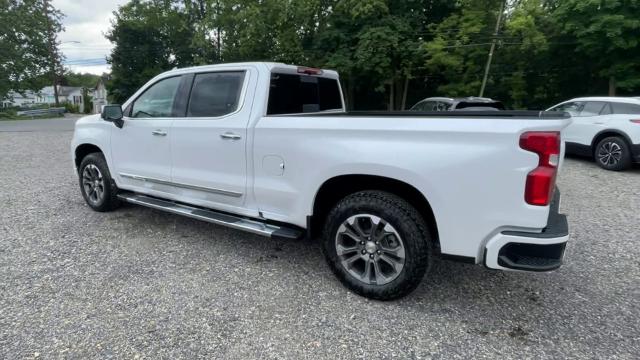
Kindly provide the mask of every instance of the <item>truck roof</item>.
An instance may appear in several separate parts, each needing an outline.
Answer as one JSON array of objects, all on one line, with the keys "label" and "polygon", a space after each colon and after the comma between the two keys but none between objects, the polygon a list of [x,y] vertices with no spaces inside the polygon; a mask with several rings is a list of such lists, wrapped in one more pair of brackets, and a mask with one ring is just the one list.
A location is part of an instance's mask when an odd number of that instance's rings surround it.
[{"label": "truck roof", "polygon": [[[303,68],[310,68],[306,66],[293,65],[275,62],[239,62],[235,63],[225,63],[215,64],[173,69],[169,71],[162,73],[162,75],[184,73],[199,71],[212,71],[232,67],[244,67],[251,66],[261,68],[271,72],[278,71],[288,73],[298,73],[298,69]],[[320,69],[323,73],[319,76],[334,78],[338,78],[338,74],[336,71],[327,69]]]},{"label": "truck roof", "polygon": [[631,103],[635,104],[639,104],[640,102],[640,98],[635,97],[606,97],[602,96],[604,97],[580,97],[565,101],[562,103],[573,101],[593,101],[612,102]]}]

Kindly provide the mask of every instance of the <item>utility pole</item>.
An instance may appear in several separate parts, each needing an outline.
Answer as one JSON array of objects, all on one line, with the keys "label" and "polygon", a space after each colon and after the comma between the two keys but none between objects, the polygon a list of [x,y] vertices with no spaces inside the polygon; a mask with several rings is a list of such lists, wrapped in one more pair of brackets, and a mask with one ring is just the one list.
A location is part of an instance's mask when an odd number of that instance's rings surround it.
[{"label": "utility pole", "polygon": [[222,63],[221,48],[221,34],[220,15],[220,0],[216,1],[216,22],[217,26],[216,30],[217,36],[217,53],[218,57],[217,61]]},{"label": "utility pole", "polygon": [[59,98],[57,84],[58,86],[58,63],[59,61],[57,53],[55,49],[55,44],[56,38],[50,16],[50,12],[51,8],[49,4],[49,0],[43,0],[44,8],[44,13],[46,21],[47,29],[47,36],[51,70],[52,74],[54,96],[55,102],[55,106],[59,108]]},{"label": "utility pole", "polygon": [[484,73],[484,75],[479,95],[479,97],[483,97],[485,90],[492,61],[500,28],[503,13],[505,8],[506,0],[502,2],[499,14],[498,15],[494,35],[490,49]]}]

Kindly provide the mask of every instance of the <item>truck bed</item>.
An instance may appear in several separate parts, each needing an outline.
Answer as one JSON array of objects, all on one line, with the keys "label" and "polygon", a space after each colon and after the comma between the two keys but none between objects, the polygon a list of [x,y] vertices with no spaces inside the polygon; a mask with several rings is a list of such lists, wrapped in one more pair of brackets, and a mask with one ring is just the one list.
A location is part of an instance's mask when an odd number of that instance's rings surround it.
[{"label": "truck bed", "polygon": [[495,111],[458,111],[426,112],[406,111],[355,111],[310,113],[287,115],[271,115],[274,116],[284,116],[289,117],[293,116],[298,117],[305,116],[322,117],[326,116],[333,117],[339,116],[350,117],[409,117],[413,118],[417,117],[440,118],[446,117],[461,118],[512,118],[533,119],[554,120],[570,118],[570,115],[564,112],[535,111],[529,110]]}]

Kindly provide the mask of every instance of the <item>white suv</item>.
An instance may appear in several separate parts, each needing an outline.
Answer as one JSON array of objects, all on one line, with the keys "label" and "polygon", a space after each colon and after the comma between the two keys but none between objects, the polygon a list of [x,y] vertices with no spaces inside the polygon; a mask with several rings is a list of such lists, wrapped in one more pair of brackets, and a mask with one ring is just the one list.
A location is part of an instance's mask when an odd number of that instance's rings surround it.
[{"label": "white suv", "polygon": [[624,170],[630,167],[633,162],[640,163],[640,98],[610,97],[585,97],[570,100],[551,107],[548,111],[563,111],[569,113],[573,120],[572,124],[565,129],[563,134],[566,144],[566,152],[578,155],[593,157],[598,165],[607,170]]}]

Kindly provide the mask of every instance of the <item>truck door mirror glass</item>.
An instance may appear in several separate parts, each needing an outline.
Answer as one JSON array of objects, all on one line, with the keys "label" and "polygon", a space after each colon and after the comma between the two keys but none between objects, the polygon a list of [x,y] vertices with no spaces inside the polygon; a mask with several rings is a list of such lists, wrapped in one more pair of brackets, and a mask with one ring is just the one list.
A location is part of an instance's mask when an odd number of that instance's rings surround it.
[{"label": "truck door mirror glass", "polygon": [[106,121],[113,122],[117,127],[122,128],[124,122],[123,119],[123,113],[122,109],[120,105],[105,105],[102,109],[101,118]]}]

